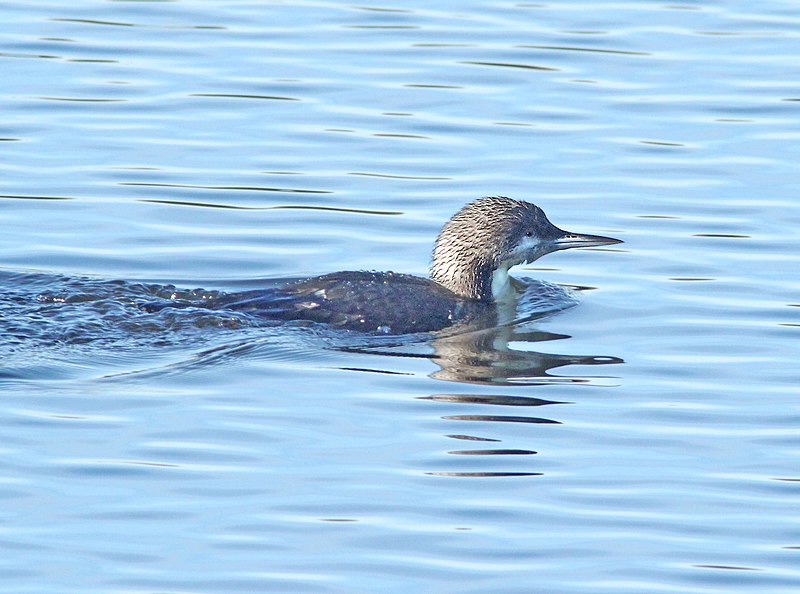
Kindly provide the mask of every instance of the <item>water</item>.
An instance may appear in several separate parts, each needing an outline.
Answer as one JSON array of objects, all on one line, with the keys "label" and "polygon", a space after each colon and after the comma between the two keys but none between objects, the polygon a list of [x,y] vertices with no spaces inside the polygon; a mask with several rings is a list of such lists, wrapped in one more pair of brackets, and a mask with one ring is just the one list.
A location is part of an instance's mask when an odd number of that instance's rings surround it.
[{"label": "water", "polygon": [[[800,325],[799,13],[794,2],[445,3],[219,2],[51,1],[2,3],[0,161],[2,294],[0,592],[38,592],[796,592],[800,586],[798,348]],[[148,318],[133,306],[139,298],[169,290],[246,291],[296,277],[345,269],[386,269],[424,275],[438,226],[468,200],[482,195],[506,195],[538,202],[562,228],[622,238],[619,247],[552,254],[515,274],[579,289],[580,304],[554,316],[475,336],[382,341],[310,326],[258,324],[246,316],[181,313]]]}]

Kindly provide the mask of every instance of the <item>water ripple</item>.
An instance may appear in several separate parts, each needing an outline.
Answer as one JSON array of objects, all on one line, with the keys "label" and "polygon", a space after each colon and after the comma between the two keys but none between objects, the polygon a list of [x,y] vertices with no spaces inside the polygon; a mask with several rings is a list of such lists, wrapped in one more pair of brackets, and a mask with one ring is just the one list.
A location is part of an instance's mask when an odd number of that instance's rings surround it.
[{"label": "water ripple", "polygon": [[285,193],[320,194],[330,194],[335,192],[327,190],[301,189],[295,188],[262,187],[258,186],[211,186],[180,184],[157,183],[151,182],[119,182],[119,185],[126,186],[159,187],[193,189],[213,190],[236,191],[270,192]]},{"label": "water ripple", "polygon": [[462,64],[484,66],[507,68],[514,68],[543,71],[559,71],[559,68],[549,67],[538,65],[514,63],[491,62],[473,61],[463,61]]},{"label": "water ripple", "polygon": [[[0,425],[2,444],[0,561],[5,591],[115,591],[289,592],[475,591],[610,592],[796,592],[800,583],[797,567],[797,358],[800,244],[797,51],[799,16],[792,2],[659,4],[653,3],[522,2],[351,6],[329,1],[311,2],[4,2],[0,199],[4,222],[0,248]],[[194,299],[273,286],[283,280],[346,269],[389,269],[425,275],[439,225],[470,198],[499,194],[534,200],[559,227],[625,237],[624,250],[569,250],[511,274],[542,279],[509,325],[449,336],[379,339],[192,309],[147,314],[137,304],[156,299]]]}]

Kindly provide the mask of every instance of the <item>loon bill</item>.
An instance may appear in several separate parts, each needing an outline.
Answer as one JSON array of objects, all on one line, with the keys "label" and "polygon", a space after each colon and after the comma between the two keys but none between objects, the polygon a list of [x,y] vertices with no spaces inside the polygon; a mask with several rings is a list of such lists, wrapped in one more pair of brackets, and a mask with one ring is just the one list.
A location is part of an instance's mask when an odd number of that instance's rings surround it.
[{"label": "loon bill", "polygon": [[344,271],[292,282],[274,289],[224,295],[203,305],[210,308],[246,311],[280,320],[306,320],[325,323],[341,328],[381,334],[403,334],[439,330],[492,313],[496,303],[512,300],[516,294],[507,271],[514,265],[533,261],[550,252],[576,247],[592,247],[621,243],[615,238],[567,232],[552,224],[541,209],[534,204],[505,197],[485,197],[468,203],[449,220],[440,231],[433,250],[429,279],[390,272]]}]

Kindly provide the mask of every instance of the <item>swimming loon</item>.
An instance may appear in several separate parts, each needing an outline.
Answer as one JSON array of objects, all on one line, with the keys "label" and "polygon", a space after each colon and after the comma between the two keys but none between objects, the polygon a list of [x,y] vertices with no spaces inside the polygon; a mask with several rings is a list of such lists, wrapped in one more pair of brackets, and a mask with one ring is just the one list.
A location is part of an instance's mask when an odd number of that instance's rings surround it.
[{"label": "swimming loon", "polygon": [[391,272],[346,271],[333,273],[288,283],[273,289],[223,295],[206,303],[202,307],[246,311],[280,320],[305,320],[326,323],[336,327],[380,334],[401,334],[434,331],[490,313],[498,303],[513,301],[517,292],[508,271],[512,266],[525,262],[529,263],[550,252],[576,247],[589,247],[621,243],[613,238],[567,232],[553,225],[539,206],[530,203],[503,197],[485,197],[468,203],[445,224],[438,236],[433,252],[429,279]]}]

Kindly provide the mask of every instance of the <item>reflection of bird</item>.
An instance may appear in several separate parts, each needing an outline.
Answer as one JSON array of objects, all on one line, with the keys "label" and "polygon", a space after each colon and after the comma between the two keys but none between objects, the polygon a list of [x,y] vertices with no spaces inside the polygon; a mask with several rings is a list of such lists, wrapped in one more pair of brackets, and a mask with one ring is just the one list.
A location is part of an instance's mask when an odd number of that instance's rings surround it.
[{"label": "reflection of bird", "polygon": [[476,200],[466,205],[445,224],[438,237],[433,252],[430,279],[390,272],[339,272],[288,283],[276,289],[225,296],[206,304],[211,307],[245,310],[277,319],[301,319],[327,323],[337,327],[381,334],[400,334],[439,330],[461,321],[468,321],[492,312],[494,303],[514,300],[515,291],[508,275],[509,268],[520,263],[534,261],[546,253],[574,247],[588,247],[620,243],[617,239],[566,232],[553,225],[540,208],[530,203],[503,197],[490,197]]},{"label": "reflection of bird", "polygon": [[557,384],[606,385],[614,379],[606,376],[586,375],[580,372],[552,373],[558,369],[574,365],[593,366],[624,363],[622,359],[610,356],[591,356],[550,353],[538,350],[538,344],[572,338],[566,335],[527,329],[523,326],[506,325],[478,331],[435,337],[430,343],[433,348],[431,359],[440,369],[430,375],[435,379],[474,384],[527,386]]}]

